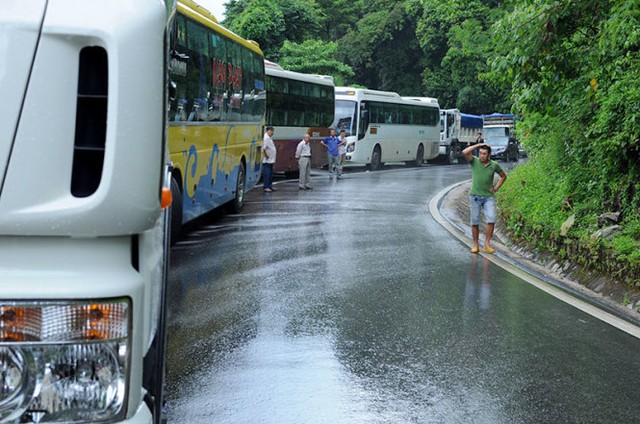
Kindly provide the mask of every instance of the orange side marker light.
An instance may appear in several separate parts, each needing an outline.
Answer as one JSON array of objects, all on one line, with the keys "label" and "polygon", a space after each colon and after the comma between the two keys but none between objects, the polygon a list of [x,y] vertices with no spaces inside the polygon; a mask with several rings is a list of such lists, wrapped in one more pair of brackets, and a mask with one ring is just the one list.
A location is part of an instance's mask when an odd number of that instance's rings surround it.
[{"label": "orange side marker light", "polygon": [[168,207],[172,204],[172,194],[170,189],[166,187],[162,187],[161,198],[161,207],[162,209],[166,209]]}]

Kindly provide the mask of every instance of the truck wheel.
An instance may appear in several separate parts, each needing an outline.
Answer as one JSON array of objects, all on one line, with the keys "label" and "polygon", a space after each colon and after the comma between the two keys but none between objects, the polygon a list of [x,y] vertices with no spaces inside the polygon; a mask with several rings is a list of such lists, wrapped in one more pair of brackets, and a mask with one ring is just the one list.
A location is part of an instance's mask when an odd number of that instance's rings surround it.
[{"label": "truck wheel", "polygon": [[163,255],[163,270],[161,282],[162,286],[160,291],[159,310],[155,336],[147,353],[144,358],[143,365],[143,386],[147,391],[143,399],[152,413],[154,424],[167,424],[167,418],[165,412],[165,402],[166,348],[167,338],[166,334],[167,313],[167,277],[169,268],[171,233],[171,217],[168,213],[164,218],[164,227],[165,229]]},{"label": "truck wheel", "polygon": [[457,145],[451,145],[448,150],[446,158],[446,161],[448,165],[454,164],[458,156],[458,150]]},{"label": "truck wheel", "polygon": [[379,145],[376,145],[373,151],[371,159],[370,169],[374,171],[380,169],[382,165],[381,160],[381,149]]},{"label": "truck wheel", "polygon": [[[165,359],[166,341],[166,337],[164,328],[162,330],[158,327],[157,333],[147,354],[144,359],[144,386],[147,391],[145,397],[145,401],[152,412],[154,424],[164,424],[168,422],[164,412],[164,389],[166,369]],[[157,324],[164,326],[165,322]]]}]

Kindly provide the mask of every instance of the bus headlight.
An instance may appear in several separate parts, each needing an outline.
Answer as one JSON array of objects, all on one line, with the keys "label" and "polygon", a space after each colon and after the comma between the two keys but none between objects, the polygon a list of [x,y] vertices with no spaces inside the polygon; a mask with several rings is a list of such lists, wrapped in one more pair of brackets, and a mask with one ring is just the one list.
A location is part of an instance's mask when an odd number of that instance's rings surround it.
[{"label": "bus headlight", "polygon": [[346,152],[350,153],[354,151],[355,149],[355,142],[351,142],[353,143],[348,144],[346,150]]},{"label": "bus headlight", "polygon": [[129,330],[130,326],[129,301],[124,299],[105,302],[77,303],[69,304],[38,302],[3,303],[0,307],[0,422],[92,422],[124,418],[130,351]]}]

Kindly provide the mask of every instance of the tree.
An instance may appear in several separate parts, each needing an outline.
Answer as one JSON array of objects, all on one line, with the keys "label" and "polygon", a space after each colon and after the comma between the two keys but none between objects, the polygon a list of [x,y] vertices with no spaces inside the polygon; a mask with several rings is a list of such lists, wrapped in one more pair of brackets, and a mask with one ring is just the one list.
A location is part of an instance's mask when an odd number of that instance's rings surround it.
[{"label": "tree", "polygon": [[286,40],[301,42],[307,39],[320,37],[323,14],[314,0],[231,0],[227,5],[225,26],[245,38],[254,40],[258,42],[267,58],[274,61],[278,61],[280,56],[280,49]]},{"label": "tree", "polygon": [[343,37],[364,14],[364,0],[315,0],[323,12],[323,20],[322,25],[321,38],[326,41],[335,41]]},{"label": "tree", "polygon": [[[572,232],[590,244],[590,235],[597,227],[597,216],[604,212],[621,212],[624,232],[610,244],[620,259],[634,258],[636,268],[640,268],[640,254],[627,253],[639,251],[640,239],[640,101],[640,17],[637,0],[606,2],[594,0],[573,1],[539,0],[518,6],[496,26],[495,49],[491,78],[510,84],[517,112],[525,117],[521,129],[532,160],[516,170],[516,182],[523,175],[536,175],[539,182],[529,187],[526,194],[513,182],[506,187],[505,194],[509,199],[504,208],[513,225],[542,235],[552,241],[558,241],[560,224],[571,214],[577,217]],[[539,208],[525,208],[517,199],[539,198]]]},{"label": "tree", "polygon": [[420,74],[423,68],[422,57],[424,56],[417,42],[415,34],[416,16],[411,8],[406,7],[406,2],[400,1],[384,2],[374,2],[371,8],[374,12],[367,13],[339,42],[342,59],[354,69],[356,76],[354,82],[372,88],[393,91],[408,95],[419,95],[421,85]]},{"label": "tree", "polygon": [[285,69],[303,73],[326,75],[332,75],[336,85],[344,85],[345,79],[354,77],[353,69],[336,59],[337,55],[338,45],[336,42],[325,42],[321,40],[308,40],[301,43],[294,43],[286,40],[281,50],[281,59],[279,64]]},{"label": "tree", "polygon": [[423,73],[424,90],[431,96],[438,97],[441,107],[449,108],[456,107],[465,112],[480,114],[498,111],[507,111],[510,107],[508,87],[482,77],[489,71],[487,61],[492,52],[491,35],[490,27],[493,21],[504,13],[502,10],[492,10],[493,2],[485,2],[478,0],[467,2],[444,0],[432,0],[424,3],[417,25],[417,34],[419,42],[425,54],[425,69]]}]

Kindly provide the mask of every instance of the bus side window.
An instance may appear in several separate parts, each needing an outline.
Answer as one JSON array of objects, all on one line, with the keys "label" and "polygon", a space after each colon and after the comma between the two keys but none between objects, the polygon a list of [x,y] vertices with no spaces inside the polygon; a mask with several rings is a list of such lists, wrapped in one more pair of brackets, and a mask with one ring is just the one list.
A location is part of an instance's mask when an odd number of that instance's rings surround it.
[{"label": "bus side window", "polygon": [[169,106],[169,121],[183,121],[187,119],[188,114],[186,109],[187,97],[186,89],[187,85],[187,63],[189,55],[186,52],[186,22],[183,16],[177,16],[171,36],[171,50],[169,71],[172,88],[171,87],[172,94]]},{"label": "bus side window", "polygon": [[366,102],[362,102],[360,106],[360,123],[358,131],[358,139],[360,139],[364,138],[367,129],[369,125],[369,113],[366,108],[367,108],[367,106]]},{"label": "bus side window", "polygon": [[187,96],[190,106],[188,121],[202,121],[206,120],[208,113],[208,98],[210,94],[210,85],[212,80],[211,55],[209,49],[209,39],[207,30],[203,26],[188,19],[187,24],[187,46],[189,53],[189,58],[187,72]]},{"label": "bus side window", "polygon": [[211,61],[213,72],[211,84],[211,91],[209,101],[209,107],[208,120],[215,121],[222,121],[226,119],[223,113],[225,102],[224,98],[225,91],[227,66],[226,61],[227,52],[226,41],[222,36],[210,31],[210,39],[212,56]]},{"label": "bus side window", "polygon": [[266,100],[264,65],[264,61],[262,57],[255,53],[252,53],[252,59],[254,63],[254,74],[253,78],[254,96],[253,110],[252,111],[253,120],[257,122],[261,121],[265,112]]},{"label": "bus side window", "polygon": [[242,102],[243,98],[242,93],[242,50],[240,46],[234,42],[229,42],[227,46],[228,48],[227,55],[228,59],[227,74],[228,89],[229,89],[227,102],[229,106],[229,119],[233,121],[241,121],[242,117]]}]

